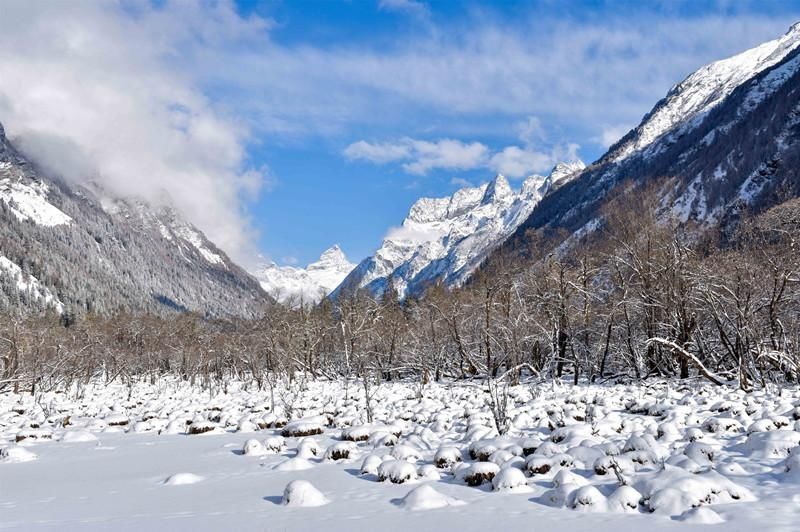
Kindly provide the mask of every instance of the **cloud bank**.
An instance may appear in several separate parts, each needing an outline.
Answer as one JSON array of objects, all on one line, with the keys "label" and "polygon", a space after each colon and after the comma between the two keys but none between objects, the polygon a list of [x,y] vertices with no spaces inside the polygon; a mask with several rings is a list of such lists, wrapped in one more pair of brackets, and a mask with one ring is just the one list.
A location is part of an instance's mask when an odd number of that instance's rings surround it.
[{"label": "cloud bank", "polygon": [[75,182],[95,181],[115,195],[140,197],[154,203],[169,202],[236,259],[245,260],[252,252],[252,230],[242,206],[242,194],[256,194],[264,179],[263,173],[247,167],[245,145],[248,134],[247,125],[221,111],[199,88],[198,75],[191,67],[191,56],[231,51],[242,38],[255,39],[265,30],[265,21],[240,18],[229,4],[169,3],[157,8],[147,3],[79,2],[49,2],[46,7],[37,2],[8,0],[0,6],[0,119],[10,137],[47,169]]}]

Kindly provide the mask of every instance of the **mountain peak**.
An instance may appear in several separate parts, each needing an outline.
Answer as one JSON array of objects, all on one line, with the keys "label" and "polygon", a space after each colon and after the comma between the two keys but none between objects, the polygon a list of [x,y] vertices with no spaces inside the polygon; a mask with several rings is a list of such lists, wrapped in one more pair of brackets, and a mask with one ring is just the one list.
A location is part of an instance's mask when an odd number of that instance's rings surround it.
[{"label": "mountain peak", "polygon": [[497,174],[493,180],[489,182],[484,193],[481,204],[485,204],[499,202],[504,202],[514,197],[514,193],[507,179],[501,174]]},{"label": "mountain peak", "polygon": [[338,268],[344,265],[348,266],[348,273],[351,268],[352,270],[352,265],[348,260],[346,256],[337,243],[323,252],[317,261],[308,265],[306,270],[330,268],[333,267]]},{"label": "mountain peak", "polygon": [[288,266],[278,266],[274,262],[260,267],[253,274],[266,292],[281,302],[290,304],[315,303],[319,301],[334,289],[354,268],[356,264],[351,264],[337,243],[324,251],[318,260],[303,268]]},{"label": "mountain peak", "polygon": [[551,185],[575,175],[586,168],[585,163],[579,159],[571,162],[560,162],[555,165],[551,171],[548,177],[551,182]]}]

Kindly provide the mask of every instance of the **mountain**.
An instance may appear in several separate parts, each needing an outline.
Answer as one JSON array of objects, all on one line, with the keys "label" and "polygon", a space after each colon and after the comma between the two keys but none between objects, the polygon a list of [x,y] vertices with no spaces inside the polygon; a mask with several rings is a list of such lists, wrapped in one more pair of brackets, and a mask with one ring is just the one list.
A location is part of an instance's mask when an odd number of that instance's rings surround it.
[{"label": "mountain", "polygon": [[47,309],[71,313],[94,312],[108,314],[121,311],[136,312],[165,312],[189,310],[210,316],[257,316],[271,301],[252,277],[234,263],[196,228],[181,218],[175,210],[168,207],[152,207],[141,201],[113,197],[97,185],[82,186],[47,177],[11,144],[0,125],[0,308],[4,311],[39,311]]},{"label": "mountain", "polygon": [[532,175],[524,181],[519,192],[512,190],[506,178],[499,174],[490,182],[477,187],[462,188],[449,197],[437,198],[423,198],[414,203],[400,227],[392,229],[374,254],[361,262],[344,280],[334,292],[334,297],[343,292],[361,288],[365,288],[377,295],[382,295],[390,283],[399,297],[419,294],[429,285],[440,281],[449,286],[456,286],[464,282],[492,250],[512,233],[528,216],[536,205],[550,190],[562,185],[584,168],[583,162],[559,163],[548,176]]},{"label": "mountain", "polygon": [[612,190],[625,180],[639,184],[657,183],[664,214],[670,213],[682,221],[694,220],[706,226],[720,225],[724,231],[738,220],[743,210],[759,212],[786,197],[800,194],[800,93],[800,24],[795,24],[784,36],[732,57],[703,67],[672,88],[643,119],[640,124],[609,149],[607,153],[573,179],[544,198],[509,241],[508,246],[524,245],[526,230],[565,228],[568,233],[585,232],[600,225],[600,213]]},{"label": "mountain", "polygon": [[309,264],[306,268],[300,268],[288,266],[279,266],[273,262],[262,266],[256,269],[253,274],[266,292],[281,303],[295,304],[306,303],[317,303],[335,289],[356,265],[349,261],[337,244],[322,253],[318,261]]}]

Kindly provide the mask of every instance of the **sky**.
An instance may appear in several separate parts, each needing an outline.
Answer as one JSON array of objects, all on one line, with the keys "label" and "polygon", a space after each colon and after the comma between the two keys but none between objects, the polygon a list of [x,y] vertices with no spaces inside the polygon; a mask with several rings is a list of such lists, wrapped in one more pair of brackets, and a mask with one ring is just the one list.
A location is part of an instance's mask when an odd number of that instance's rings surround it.
[{"label": "sky", "polygon": [[778,37],[800,18],[800,1],[505,1],[501,2],[396,0],[157,0],[81,1],[5,0],[0,3],[0,119],[8,135],[49,170],[69,180],[98,182],[113,193],[173,205],[233,258],[249,268],[263,260],[302,265],[314,260],[327,248],[337,242],[353,262],[368,256],[420,196],[443,196],[503,173],[516,186],[530,173],[547,173],[556,162],[579,158],[589,163],[632,127],[676,83],[699,67]]}]

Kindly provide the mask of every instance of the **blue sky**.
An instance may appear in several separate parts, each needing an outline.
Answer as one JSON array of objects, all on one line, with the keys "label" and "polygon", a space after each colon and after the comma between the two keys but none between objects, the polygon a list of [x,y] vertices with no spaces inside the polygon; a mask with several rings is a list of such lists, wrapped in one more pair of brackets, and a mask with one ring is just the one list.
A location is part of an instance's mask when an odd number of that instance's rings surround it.
[{"label": "blue sky", "polygon": [[306,264],[337,242],[354,262],[370,254],[418,197],[447,195],[467,183],[477,184],[502,171],[516,186],[529,173],[546,173],[556,161],[578,157],[590,163],[637,122],[671,86],[702,65],[778,37],[800,18],[800,1],[646,1],[553,0],[504,2],[396,0],[137,0],[62,2],[8,0],[0,3],[0,119],[10,136],[69,179],[92,179],[116,193],[173,205],[240,263],[252,267],[259,255],[284,263]]},{"label": "blue sky", "polygon": [[[437,93],[459,88],[439,79],[392,89],[390,82],[375,87],[336,82],[332,88],[367,101],[340,111],[321,109],[319,132],[312,127],[280,135],[266,133],[263,145],[249,149],[252,159],[269,167],[275,184],[249,207],[260,231],[259,248],[279,262],[308,263],[334,241],[341,244],[351,260],[360,260],[377,246],[389,227],[400,222],[411,203],[420,196],[450,194],[465,181],[476,183],[490,179],[503,166],[466,162],[462,168],[435,165],[424,173],[403,169],[413,158],[378,163],[343,155],[349,145],[363,140],[373,145],[403,145],[402,138],[433,142],[446,139],[483,144],[491,154],[513,145],[558,159],[554,151],[571,157],[570,143],[580,146],[574,152],[588,163],[601,155],[608,143],[627,130],[675,83],[698,66],[779,36],[794,20],[799,6],[785,2],[744,4],[739,2],[501,2],[497,3],[328,1],[258,2],[240,2],[241,12],[274,20],[270,35],[275,45],[290,50],[305,47],[326,51],[331,57],[363,55],[363,62],[377,62],[368,76],[395,75],[414,76],[413,61],[420,62],[420,77],[425,75],[440,48],[448,61],[465,61],[457,70],[469,70],[471,60],[484,62],[474,67],[476,76],[489,76],[497,69],[496,84],[517,84],[504,103],[491,96],[481,102],[481,91],[493,90],[491,81],[465,88],[464,98]],[[534,158],[524,173],[545,172],[550,163],[547,156]],[[515,76],[512,68],[525,62],[527,52],[533,56],[526,72]],[[526,122],[536,125],[528,144],[521,137]],[[474,41],[483,33],[486,40],[498,42],[495,51]],[[541,59],[549,53],[566,58],[566,64]],[[564,76],[561,86],[549,87],[541,82]],[[595,64],[584,76],[574,70]],[[741,31],[735,35],[724,35],[733,27]],[[570,42],[569,32],[575,32],[577,42]]]}]

